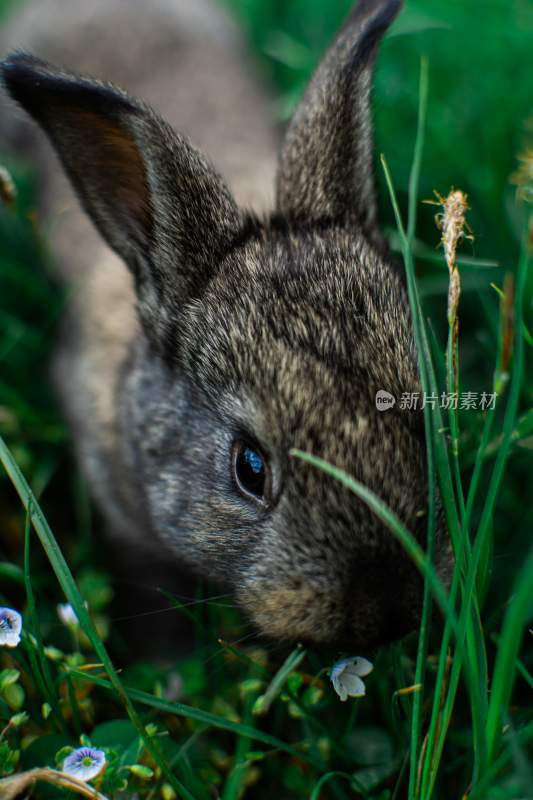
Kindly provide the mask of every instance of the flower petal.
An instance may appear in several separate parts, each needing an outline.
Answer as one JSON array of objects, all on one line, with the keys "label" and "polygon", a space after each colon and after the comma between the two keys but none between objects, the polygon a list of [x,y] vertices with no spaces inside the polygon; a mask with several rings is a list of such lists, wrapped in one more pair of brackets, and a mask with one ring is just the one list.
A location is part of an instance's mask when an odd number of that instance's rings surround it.
[{"label": "flower petal", "polygon": [[342,680],[342,684],[345,691],[350,697],[360,697],[365,695],[365,686],[361,678],[355,675],[348,675],[344,674]]},{"label": "flower petal", "polygon": [[356,675],[360,677],[364,677],[368,675],[373,669],[373,664],[365,658],[361,657],[355,657],[352,662],[345,670],[345,674]]},{"label": "flower petal", "polygon": [[341,701],[343,702],[347,700],[348,694],[344,685],[344,684],[339,682],[337,685],[334,685],[335,690],[337,693]]},{"label": "flower petal", "polygon": [[331,672],[331,681],[334,689],[344,703],[348,696],[342,681],[342,670],[338,669],[335,675],[333,669]]},{"label": "flower petal", "polygon": [[352,658],[344,658],[337,661],[333,666],[330,671],[330,677],[332,681],[335,681],[343,672],[352,661]]}]

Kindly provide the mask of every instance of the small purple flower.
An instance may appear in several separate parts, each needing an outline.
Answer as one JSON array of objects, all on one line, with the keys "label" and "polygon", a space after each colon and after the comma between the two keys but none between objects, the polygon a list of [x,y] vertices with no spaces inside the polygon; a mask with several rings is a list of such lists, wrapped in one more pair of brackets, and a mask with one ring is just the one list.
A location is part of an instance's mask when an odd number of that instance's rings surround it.
[{"label": "small purple flower", "polygon": [[93,779],[101,772],[105,765],[106,761],[105,752],[91,747],[84,746],[72,751],[65,759],[63,763],[63,772],[84,781],[88,781]]},{"label": "small purple flower", "polygon": [[342,702],[346,701],[348,696],[353,697],[360,697],[365,695],[365,686],[362,678],[369,674],[373,668],[373,664],[366,659],[361,657],[349,657],[337,661],[332,668],[330,674],[330,678],[334,688]]},{"label": "small purple flower", "polygon": [[19,644],[21,638],[22,622],[22,617],[16,610],[5,607],[0,607],[0,646],[15,647]]}]

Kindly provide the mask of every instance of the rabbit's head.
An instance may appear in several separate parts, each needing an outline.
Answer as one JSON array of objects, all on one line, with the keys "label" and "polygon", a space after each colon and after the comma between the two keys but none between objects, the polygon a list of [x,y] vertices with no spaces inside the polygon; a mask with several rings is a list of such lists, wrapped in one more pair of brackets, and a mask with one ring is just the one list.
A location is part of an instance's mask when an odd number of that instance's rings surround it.
[{"label": "rabbit's head", "polygon": [[[277,209],[263,221],[239,209],[225,184],[205,158],[147,107],[113,87],[66,73],[25,54],[14,55],[2,66],[7,89],[48,133],[90,217],[134,275],[142,329],[121,386],[123,444],[135,466],[139,505],[147,514],[155,548],[160,540],[204,574],[229,583],[259,629],[273,638],[367,647],[398,637],[417,623],[422,587],[418,573],[390,532],[363,503],[341,484],[290,454],[292,447],[310,452],[339,467],[373,490],[423,543],[426,529],[427,485],[423,421],[419,412],[376,408],[376,394],[381,388],[396,397],[420,390],[408,303],[402,282],[388,258],[376,224],[368,95],[376,44],[398,10],[401,0],[361,0],[314,76],[286,134],[277,177]],[[447,538],[440,524],[437,547],[440,570],[446,570]]]}]

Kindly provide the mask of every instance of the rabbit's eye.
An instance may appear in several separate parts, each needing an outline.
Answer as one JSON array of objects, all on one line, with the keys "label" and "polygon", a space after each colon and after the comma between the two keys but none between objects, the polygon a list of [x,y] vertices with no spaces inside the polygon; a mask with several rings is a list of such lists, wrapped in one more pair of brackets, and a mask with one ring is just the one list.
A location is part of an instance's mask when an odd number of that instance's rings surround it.
[{"label": "rabbit's eye", "polygon": [[234,443],[232,457],[232,467],[234,479],[239,492],[248,499],[253,499],[262,503],[267,503],[270,490],[270,471],[265,457],[257,448],[242,440],[238,440]]}]

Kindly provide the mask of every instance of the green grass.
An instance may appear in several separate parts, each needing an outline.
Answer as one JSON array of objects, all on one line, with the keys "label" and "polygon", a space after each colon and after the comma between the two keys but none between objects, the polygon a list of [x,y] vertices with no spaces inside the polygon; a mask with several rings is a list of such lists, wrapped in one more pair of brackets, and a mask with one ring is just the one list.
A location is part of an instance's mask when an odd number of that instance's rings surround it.
[{"label": "green grass", "polygon": [[[109,608],[112,587],[103,567],[106,558],[93,543],[93,521],[83,482],[72,468],[67,435],[48,386],[46,366],[62,305],[61,293],[47,273],[45,247],[28,217],[34,205],[31,165],[11,164],[20,190],[17,210],[0,212],[0,456],[5,471],[0,480],[0,603],[24,611],[24,642],[15,650],[0,649],[0,775],[54,765],[80,738],[106,750],[108,766],[98,790],[107,796],[208,798],[213,784],[221,797],[374,798],[514,800],[533,796],[533,681],[533,572],[531,482],[533,471],[533,374],[531,363],[533,280],[528,232],[532,207],[518,201],[510,178],[532,126],[528,69],[533,38],[533,12],[526,2],[463,0],[411,1],[383,44],[376,71],[376,159],[382,217],[392,245],[404,260],[424,390],[489,391],[500,394],[494,412],[425,410],[430,493],[427,555],[376,495],[314,454],[294,453],[343,483],[374,511],[400,540],[426,579],[421,629],[377,654],[365,698],[341,704],[327,679],[328,664],[318,652],[296,650],[285,659],[247,636],[249,630],[229,603],[173,601],[174,611],[194,616],[198,649],[170,666],[140,658],[121,671],[125,653]],[[227,0],[240,16],[263,66],[278,88],[276,109],[287,117],[312,68],[350,5],[349,0]],[[475,243],[464,242],[458,255],[462,284],[458,376],[447,370],[446,354],[455,349],[446,314],[448,276],[431,207],[420,203],[436,189],[445,196],[452,185],[468,193]],[[432,564],[436,487],[444,507],[455,554],[455,570],[448,594],[440,582]],[[55,605],[67,598],[78,615],[81,630],[69,631],[58,622]],[[54,799],[68,792],[40,783],[33,796]],[[513,331],[512,356],[507,364],[503,340]],[[169,696],[178,675],[183,687],[178,701]]]}]

